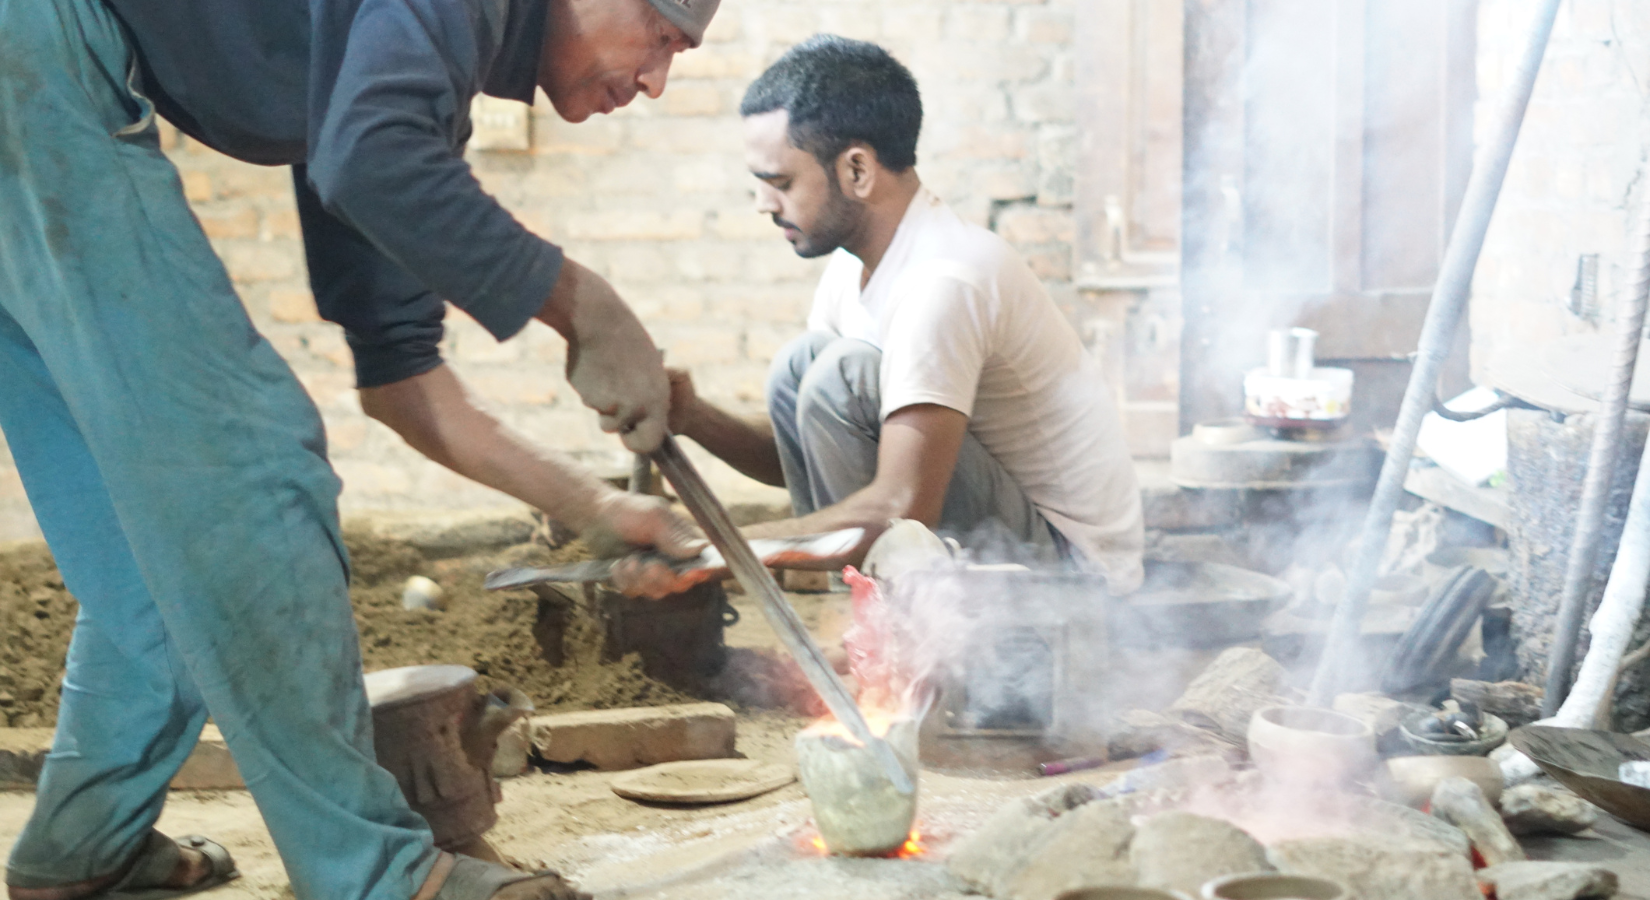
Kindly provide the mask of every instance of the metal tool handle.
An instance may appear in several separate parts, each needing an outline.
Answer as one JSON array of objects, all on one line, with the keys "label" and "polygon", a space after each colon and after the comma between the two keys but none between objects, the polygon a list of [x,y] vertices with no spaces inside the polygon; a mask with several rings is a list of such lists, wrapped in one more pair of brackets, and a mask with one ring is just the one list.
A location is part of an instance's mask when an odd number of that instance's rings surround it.
[{"label": "metal tool handle", "polygon": [[874,735],[853,698],[783,594],[772,575],[756,555],[673,437],[668,435],[651,457],[714,545],[719,549],[733,574],[748,593],[758,599],[769,622],[806,677],[839,722],[876,757],[896,791],[907,794],[914,791],[914,785],[888,742]]}]

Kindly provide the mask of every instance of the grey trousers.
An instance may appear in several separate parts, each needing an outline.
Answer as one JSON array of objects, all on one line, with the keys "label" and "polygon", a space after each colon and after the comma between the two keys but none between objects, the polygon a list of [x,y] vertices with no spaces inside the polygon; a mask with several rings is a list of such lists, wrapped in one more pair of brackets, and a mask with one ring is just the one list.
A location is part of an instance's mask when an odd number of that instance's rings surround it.
[{"label": "grey trousers", "polygon": [[[880,349],[863,341],[810,331],[790,343],[774,358],[765,392],[787,486],[795,513],[800,516],[836,503],[870,484],[876,473],[881,424]],[[962,441],[937,530],[961,537],[979,533],[983,525],[1031,550],[1034,556],[1050,560],[1067,555],[1065,543],[1002,466],[970,432]]]}]

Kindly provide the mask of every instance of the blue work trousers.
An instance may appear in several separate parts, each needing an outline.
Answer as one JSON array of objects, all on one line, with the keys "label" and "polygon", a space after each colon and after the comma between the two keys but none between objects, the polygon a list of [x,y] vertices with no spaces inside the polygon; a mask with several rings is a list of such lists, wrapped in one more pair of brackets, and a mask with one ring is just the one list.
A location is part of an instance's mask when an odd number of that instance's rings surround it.
[{"label": "blue work trousers", "polygon": [[[783,348],[772,363],[765,392],[784,476],[796,516],[805,515],[841,501],[870,484],[876,475],[881,428],[881,350],[868,342],[808,331]],[[1006,536],[1044,561],[1052,562],[1069,554],[1068,547],[998,460],[970,433],[963,438],[937,527],[941,532],[966,537],[993,519],[1006,530]]]},{"label": "blue work trousers", "polygon": [[80,610],[68,657],[56,735],[39,784],[35,808],[7,863],[7,884],[44,888],[110,874],[131,859],[161,812],[169,780],[189,754],[208,713],[220,728],[274,838],[298,898],[405,900],[418,889],[436,858],[427,824],[409,809],[392,776],[376,765],[336,509],[339,482],[328,464],[320,417],[292,373],[251,324],[183,195],[180,177],[160,150],[152,108],[140,91],[129,37],[99,0],[0,0],[0,423],[42,529]]}]

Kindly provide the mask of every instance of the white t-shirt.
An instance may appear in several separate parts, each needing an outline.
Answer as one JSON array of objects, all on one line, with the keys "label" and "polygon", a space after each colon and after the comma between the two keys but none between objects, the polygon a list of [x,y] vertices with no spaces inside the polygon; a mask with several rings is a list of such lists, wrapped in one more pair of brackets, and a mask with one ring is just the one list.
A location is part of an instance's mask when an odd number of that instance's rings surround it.
[{"label": "white t-shirt", "polygon": [[833,255],[816,290],[808,329],[866,341],[882,349],[881,388],[882,418],[913,404],[939,404],[970,416],[969,430],[1017,482],[1040,512],[1086,560],[1103,570],[1114,592],[1132,592],[1142,578],[1143,520],[1140,491],[1115,404],[1096,362],[1084,349],[1075,331],[1020,256],[998,234],[966,222],[924,188],[910,205],[887,251],[862,293],[862,262],[842,249]]}]

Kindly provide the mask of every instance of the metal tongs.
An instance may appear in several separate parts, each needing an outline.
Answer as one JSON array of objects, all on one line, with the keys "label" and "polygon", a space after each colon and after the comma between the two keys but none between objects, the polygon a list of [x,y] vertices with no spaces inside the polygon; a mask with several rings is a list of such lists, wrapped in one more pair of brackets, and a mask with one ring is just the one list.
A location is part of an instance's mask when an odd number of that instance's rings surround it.
[{"label": "metal tongs", "polygon": [[[822,568],[845,558],[863,539],[864,529],[853,528],[819,534],[788,538],[755,540],[748,543],[763,565],[781,568]],[[491,572],[484,583],[486,590],[507,590],[543,583],[608,582],[619,559],[597,559],[550,567],[514,567]],[[657,562],[668,566],[679,575],[692,577],[693,583],[720,577],[729,571],[729,565],[719,550],[712,545],[692,559],[676,560],[651,550],[637,554],[646,562]]]},{"label": "metal tongs", "polygon": [[678,444],[669,434],[651,457],[747,593],[760,601],[765,616],[805,676],[838,721],[877,759],[894,788],[903,795],[914,792],[914,784],[887,742],[873,734],[854,699],[776,583]]}]

